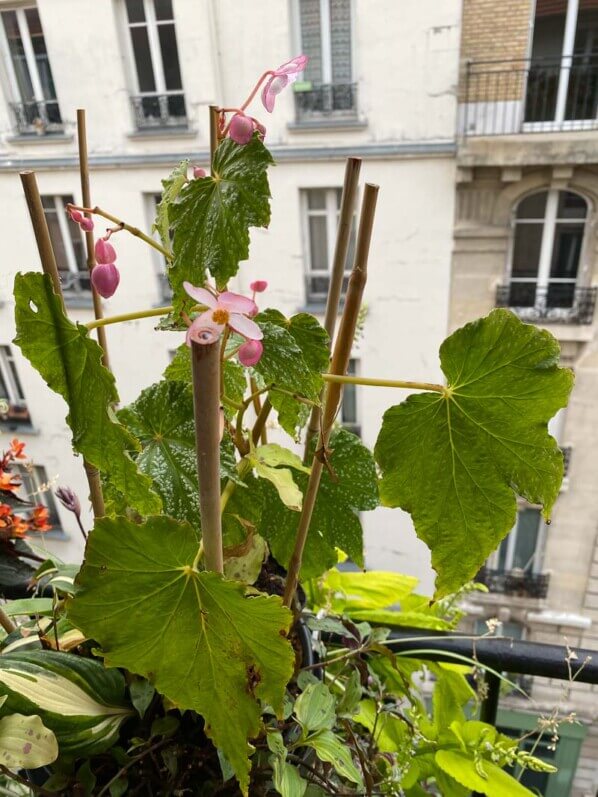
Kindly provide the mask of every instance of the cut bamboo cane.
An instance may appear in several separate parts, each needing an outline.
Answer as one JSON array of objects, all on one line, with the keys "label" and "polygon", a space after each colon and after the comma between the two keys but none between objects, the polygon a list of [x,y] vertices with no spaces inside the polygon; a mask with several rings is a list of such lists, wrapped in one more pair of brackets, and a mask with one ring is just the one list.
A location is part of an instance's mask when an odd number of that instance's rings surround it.
[{"label": "cut bamboo cane", "polygon": [[[85,109],[77,109],[77,128],[79,159],[80,176],[83,205],[91,208],[90,182],[87,141],[86,118]],[[96,264],[95,256],[93,231],[85,231],[85,236],[87,256],[87,266],[90,276]],[[109,361],[106,332],[104,326],[97,326],[97,332],[98,342],[102,350],[102,364],[109,369]],[[92,283],[91,287],[95,320],[103,319],[103,309],[101,299]]]},{"label": "cut bamboo cane", "polygon": [[[57,266],[47,224],[34,172],[27,171],[20,174],[22,184],[34,232],[43,271],[51,278],[55,293],[59,297],[63,310],[66,314],[63,295]],[[105,509],[99,473],[97,469],[89,463],[84,462],[85,469],[88,481],[94,517],[99,517],[105,515]]]},{"label": "cut bamboo cane", "polygon": [[197,470],[199,483],[200,511],[202,539],[204,559],[207,570],[223,573],[223,555],[220,501],[220,341],[205,345],[192,341],[191,352],[193,384],[195,427]]},{"label": "cut bamboo cane", "polygon": [[[346,162],[344,182],[337,233],[327,300],[324,326],[329,336],[329,345],[331,348],[335,330],[348,251],[357,195],[358,182],[361,165],[361,158],[350,157]],[[321,418],[321,406],[315,406],[312,410],[306,433],[304,461],[308,461],[311,441],[319,431]],[[324,393],[323,389],[320,399],[322,400]]]},{"label": "cut bamboo cane", "polygon": [[[330,369],[331,374],[343,375],[347,370],[367,276],[367,265],[378,191],[378,186],[366,183],[357,238],[355,258],[349,283],[338,335],[335,344]],[[333,424],[340,403],[342,384],[332,382],[327,384],[321,428],[316,452],[313,458],[308,484],[304,498],[293,552],[288,568],[284,596],[284,603],[288,608],[292,604],[297,586],[303,555],[323,469],[328,454],[327,449]]]}]

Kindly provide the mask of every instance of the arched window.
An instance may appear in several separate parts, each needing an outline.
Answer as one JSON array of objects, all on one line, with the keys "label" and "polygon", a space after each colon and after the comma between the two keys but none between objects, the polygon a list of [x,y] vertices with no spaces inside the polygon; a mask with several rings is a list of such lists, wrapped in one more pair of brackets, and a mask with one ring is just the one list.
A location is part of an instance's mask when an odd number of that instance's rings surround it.
[{"label": "arched window", "polygon": [[545,190],[526,197],[516,206],[507,305],[518,309],[520,314],[533,320],[534,316],[558,319],[560,315],[566,316],[575,307],[578,300],[577,284],[586,222],[588,214],[588,205],[584,197],[569,191]]}]

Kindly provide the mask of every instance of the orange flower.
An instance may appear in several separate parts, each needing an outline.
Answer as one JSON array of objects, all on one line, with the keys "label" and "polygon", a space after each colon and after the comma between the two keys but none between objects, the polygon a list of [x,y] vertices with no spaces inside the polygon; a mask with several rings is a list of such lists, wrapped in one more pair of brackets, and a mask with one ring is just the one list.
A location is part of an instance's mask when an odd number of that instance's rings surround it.
[{"label": "orange flower", "polygon": [[44,505],[38,505],[33,509],[30,521],[33,530],[40,532],[49,531],[52,527],[48,521],[49,519],[49,511]]},{"label": "orange flower", "polygon": [[22,482],[19,476],[5,471],[0,470],[0,491],[8,491],[13,492],[20,488]]},{"label": "orange flower", "polygon": [[26,519],[19,515],[13,515],[13,523],[11,529],[11,536],[20,538],[25,537],[29,529],[29,523]]},{"label": "orange flower", "polygon": [[7,504],[0,504],[0,528],[4,528],[12,524],[11,516],[12,512],[11,507]]},{"label": "orange flower", "polygon": [[28,457],[23,452],[26,444],[22,442],[15,438],[10,442],[10,453],[13,458],[20,459],[25,459]]}]

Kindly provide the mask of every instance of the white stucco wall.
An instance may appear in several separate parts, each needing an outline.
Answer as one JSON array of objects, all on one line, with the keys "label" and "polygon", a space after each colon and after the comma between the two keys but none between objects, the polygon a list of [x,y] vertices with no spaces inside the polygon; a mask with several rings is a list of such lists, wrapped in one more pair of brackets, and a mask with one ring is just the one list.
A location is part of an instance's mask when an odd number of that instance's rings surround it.
[{"label": "white stucco wall", "polygon": [[[349,130],[318,129],[300,132],[287,125],[294,120],[292,92],[281,95],[271,118],[257,103],[255,113],[267,123],[268,141],[280,155],[279,164],[271,173],[273,219],[269,230],[253,232],[250,261],[242,266],[236,287],[242,290],[257,276],[271,284],[262,302],[291,314],[305,306],[305,247],[302,238],[299,189],[342,186],[344,157],[351,149],[364,157],[361,179],[381,185],[366,293],[368,314],[358,352],[361,374],[390,378],[440,380],[437,350],[446,333],[452,232],[455,167],[450,144],[454,138],[460,4],[457,0],[356,2],[354,6],[355,79],[359,86],[358,105],[363,126]],[[238,103],[260,73],[295,54],[291,4],[277,0],[249,4],[223,0],[173,0],[183,81],[193,131],[188,136],[131,137],[130,87],[119,0],[40,0],[39,7],[62,113],[72,134],[76,107],[87,107],[94,202],[142,228],[149,227],[145,194],[157,192],[169,167],[185,154],[204,164],[207,145],[207,107],[211,102]],[[80,199],[78,171],[73,167],[76,141],[14,141],[5,98],[0,103],[0,235],[4,245],[0,277],[0,345],[13,338],[11,287],[15,271],[39,267],[17,172],[20,167],[34,166],[42,194],[71,194]],[[63,401],[50,393],[17,351],[19,371],[37,433],[22,436],[34,458],[61,484],[67,483],[87,495],[81,460],[71,455]],[[110,358],[123,404],[135,398],[141,388],[158,379],[181,335],[153,332],[153,319],[108,328]],[[420,576],[426,591],[433,585],[427,550],[416,540],[409,518],[400,512],[381,509],[365,517],[367,566],[397,569]],[[161,303],[155,257],[142,243],[122,233],[116,239],[122,283],[115,297],[105,303],[106,316]],[[359,401],[364,442],[373,446],[384,410],[405,395],[375,388],[359,388]],[[67,560],[81,555],[81,541],[67,512],[62,514],[68,541],[47,541]],[[83,321],[92,318],[89,310],[75,310],[71,316]]]}]

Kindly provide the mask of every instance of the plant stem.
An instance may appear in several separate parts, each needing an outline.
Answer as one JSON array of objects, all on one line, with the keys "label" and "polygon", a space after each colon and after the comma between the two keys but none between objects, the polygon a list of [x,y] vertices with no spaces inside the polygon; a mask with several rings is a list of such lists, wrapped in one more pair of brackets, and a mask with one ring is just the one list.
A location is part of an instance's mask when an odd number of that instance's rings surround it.
[{"label": "plant stem", "polygon": [[[77,128],[80,177],[83,203],[86,207],[91,204],[89,169],[86,124],[86,113],[84,109],[77,109]],[[96,264],[95,258],[94,239],[93,231],[86,231],[85,236],[87,255],[87,265],[90,275]],[[98,342],[102,350],[102,364],[109,369],[109,359],[105,329],[99,325],[97,333]],[[95,289],[92,282],[91,289],[95,319],[103,318],[103,308],[101,298]]]},{"label": "plant stem", "polygon": [[129,321],[165,315],[173,311],[174,307],[171,305],[138,311],[107,317],[86,323],[85,325],[88,330],[107,325]]},{"label": "plant stem", "polygon": [[252,432],[252,440],[255,446],[260,438],[263,444],[265,431],[266,422],[272,408],[269,398],[266,398],[254,425]]},{"label": "plant stem", "polygon": [[18,783],[27,787],[33,793],[50,797],[55,797],[56,792],[51,792],[35,784],[18,774],[14,772],[4,765],[0,764],[0,772],[2,772],[10,779]]},{"label": "plant stem", "polygon": [[[223,513],[229,500],[236,488],[237,482],[229,479],[224,489],[220,498],[220,512]],[[239,479],[243,479],[247,474],[251,468],[251,464],[245,457],[237,463],[237,472]]]},{"label": "plant stem", "polygon": [[[205,345],[192,341],[191,352],[195,424],[197,468],[199,488],[202,539],[206,570],[223,573],[223,557],[220,503],[220,353],[219,341]],[[195,569],[199,559],[194,562]]]},{"label": "plant stem", "polygon": [[393,380],[389,380],[357,376],[341,375],[330,373],[326,373],[321,375],[324,380],[330,383],[345,384],[350,384],[408,389],[417,389],[444,393],[447,390],[445,386],[435,383],[413,381]]},{"label": "plant stem", "polygon": [[[347,370],[367,276],[367,264],[377,198],[378,186],[366,183],[356,246],[356,253],[339,330],[335,345],[330,368],[332,374],[343,375]],[[332,427],[340,403],[342,383],[330,382],[327,387],[321,427],[317,449],[314,456],[297,531],[293,553],[289,563],[284,595],[284,604],[290,608],[294,598],[302,562],[303,551],[305,546],[326,457],[328,444]]]},{"label": "plant stem", "polygon": [[148,755],[152,754],[153,752],[169,743],[171,739],[161,739],[139,755],[127,762],[105,786],[98,793],[97,797],[103,797],[103,795],[108,794],[111,786],[133,766]]},{"label": "plant stem", "polygon": [[17,627],[12,621],[9,617],[0,606],[0,626],[9,634],[15,631]]},{"label": "plant stem", "polygon": [[[42,269],[51,278],[55,293],[59,299],[65,316],[66,312],[58,270],[36,179],[35,172],[27,171],[20,174],[22,184],[38,248]],[[84,459],[84,465],[90,490],[90,498],[95,518],[105,514],[105,509],[100,479],[98,470]],[[66,363],[63,359],[63,368],[68,382],[69,375]]]},{"label": "plant stem", "polygon": [[89,214],[98,215],[112,222],[120,228],[125,230],[134,236],[139,238],[147,244],[158,251],[169,260],[173,259],[172,252],[163,247],[151,237],[138,228],[133,226],[104,210],[98,206],[91,207],[79,206],[70,203],[67,207]]},{"label": "plant stem", "polygon": [[[253,405],[256,416],[256,419],[259,415],[261,410],[261,403],[259,397],[257,383],[254,377],[252,375],[250,378],[250,389],[253,396]],[[266,429],[264,424],[260,437],[260,441],[263,445],[267,444],[267,436]]]},{"label": "plant stem", "polygon": [[[344,181],[336,240],[326,306],[324,326],[329,337],[329,349],[331,348],[335,330],[349,245],[355,207],[361,162],[361,158],[348,158],[346,164]],[[304,453],[304,463],[308,461],[311,442],[320,429],[321,413],[321,406],[314,406],[312,410],[306,433]],[[323,391],[319,399],[323,400]]]},{"label": "plant stem", "polygon": [[261,76],[258,80],[250,94],[239,110],[244,111],[252,101],[255,96],[260,88],[263,81],[266,77],[273,74],[272,70],[266,70]]},{"label": "plant stem", "polygon": [[213,161],[214,155],[219,143],[219,121],[220,109],[215,105],[210,105],[209,108],[210,143],[210,167],[212,176],[214,176]]}]

